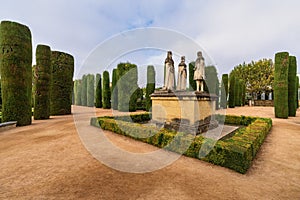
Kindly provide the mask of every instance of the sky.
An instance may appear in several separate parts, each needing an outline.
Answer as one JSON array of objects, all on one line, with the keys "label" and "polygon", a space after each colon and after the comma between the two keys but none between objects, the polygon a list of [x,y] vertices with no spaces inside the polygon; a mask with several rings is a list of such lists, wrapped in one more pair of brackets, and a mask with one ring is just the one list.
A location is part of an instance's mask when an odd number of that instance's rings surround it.
[{"label": "sky", "polygon": [[[12,1],[1,1],[0,14],[0,19],[14,21],[27,25],[31,29],[33,45],[33,55],[37,44],[48,44],[52,50],[58,50],[72,54],[75,59],[75,71],[74,78],[80,78],[87,68],[93,73],[100,73],[104,70],[112,70],[118,63],[127,61],[137,64],[140,70],[141,80],[145,79],[146,66],[151,64],[155,66],[157,72],[156,77],[162,83],[162,68],[167,50],[174,51],[175,66],[178,66],[181,54],[187,56],[187,63],[196,59],[196,46],[205,53],[206,65],[212,64],[216,66],[220,77],[223,73],[229,73],[236,66],[241,63],[254,61],[264,58],[274,59],[275,52],[288,51],[291,55],[300,56],[300,1],[296,0],[215,0],[86,0],[73,1],[69,0],[34,0],[28,1],[20,0]],[[87,67],[92,56],[100,47],[102,50],[98,52],[93,63]],[[111,51],[115,51],[113,57],[107,56]],[[136,35],[139,30],[143,30],[140,35]],[[298,62],[298,73],[300,72],[299,61]],[[122,47],[123,51],[116,52]],[[107,49],[103,49],[107,44]]]}]

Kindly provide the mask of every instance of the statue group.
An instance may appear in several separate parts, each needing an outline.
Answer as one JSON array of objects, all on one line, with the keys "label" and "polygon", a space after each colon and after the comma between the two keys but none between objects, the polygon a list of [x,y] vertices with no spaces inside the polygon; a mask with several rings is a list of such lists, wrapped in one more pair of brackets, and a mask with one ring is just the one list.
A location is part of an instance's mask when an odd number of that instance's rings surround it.
[{"label": "statue group", "polygon": [[[164,85],[163,90],[174,91],[175,89],[175,73],[174,62],[172,58],[172,52],[168,50],[167,54],[167,58],[165,60],[165,74]],[[204,86],[203,82],[205,79],[205,64],[204,59],[202,55],[202,52],[199,51],[197,54],[197,58],[195,62],[194,73],[194,79],[196,82],[196,91],[200,91],[203,92],[204,90]],[[186,90],[187,74],[187,67],[185,63],[185,56],[181,56],[181,61],[178,66],[178,72],[177,85],[176,90]]]}]

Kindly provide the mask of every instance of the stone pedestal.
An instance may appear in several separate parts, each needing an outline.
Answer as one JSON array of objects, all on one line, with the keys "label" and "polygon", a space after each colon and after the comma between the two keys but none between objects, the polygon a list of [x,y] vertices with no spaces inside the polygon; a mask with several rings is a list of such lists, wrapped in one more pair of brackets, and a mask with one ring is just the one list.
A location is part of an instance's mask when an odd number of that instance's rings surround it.
[{"label": "stone pedestal", "polygon": [[177,91],[173,92],[161,91],[157,91],[151,95],[152,103],[152,119],[154,122],[163,124],[164,126],[175,130],[180,127],[183,128],[188,129],[192,132],[196,132],[198,134],[208,130],[209,129],[217,126],[217,122],[211,118],[215,112],[216,102],[217,96],[202,92],[195,92]]}]

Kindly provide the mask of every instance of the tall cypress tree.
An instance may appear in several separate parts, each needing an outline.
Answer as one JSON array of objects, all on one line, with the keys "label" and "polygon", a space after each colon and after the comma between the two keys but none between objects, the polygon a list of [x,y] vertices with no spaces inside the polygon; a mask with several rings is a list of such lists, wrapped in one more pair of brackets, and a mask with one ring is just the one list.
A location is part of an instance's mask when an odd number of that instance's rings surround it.
[{"label": "tall cypress tree", "polygon": [[75,102],[75,105],[81,105],[81,89],[82,91],[81,86],[81,80],[75,80],[74,85]]},{"label": "tall cypress tree", "polygon": [[296,76],[296,109],[300,108],[299,107],[299,97],[298,93],[299,83],[299,78],[300,77]]},{"label": "tall cypress tree", "polygon": [[50,115],[62,115],[71,114],[72,97],[73,89],[73,85],[74,63],[74,59],[72,55],[62,52],[56,51],[52,51],[51,54],[52,82],[51,80],[50,104]]},{"label": "tall cypress tree", "polygon": [[34,119],[49,119],[50,115],[50,97],[51,75],[51,50],[49,46],[43,45],[38,45],[36,49],[36,64],[33,77],[34,77],[34,88],[35,86],[34,95]]},{"label": "tall cypress tree", "polygon": [[95,87],[94,89],[95,85],[94,76],[93,74],[88,74],[87,77],[87,106],[90,107],[94,107],[94,99],[95,99],[94,95]]},{"label": "tall cypress tree", "polygon": [[14,22],[6,21],[2,21],[0,27],[0,62],[2,93],[2,122],[13,121],[17,121],[17,126],[31,125],[32,109],[32,47],[31,32],[27,26]]},{"label": "tall cypress tree", "polygon": [[235,97],[235,106],[240,106],[240,93],[241,95],[240,86],[240,82],[238,78],[236,76],[235,81],[235,87],[234,85],[235,89],[234,87],[235,91],[234,93]]},{"label": "tall cypress tree", "polygon": [[83,75],[82,77],[81,88],[81,100],[82,106],[87,106],[87,75]]},{"label": "tall cypress tree", "polygon": [[288,118],[289,111],[288,106],[288,77],[289,57],[289,53],[287,52],[280,52],[275,54],[275,62],[274,83],[274,97],[275,117],[278,118]]},{"label": "tall cypress tree", "polygon": [[118,89],[117,85],[118,79],[118,69],[113,69],[112,80],[112,99],[111,97],[112,104],[112,108],[115,110],[119,109],[118,108]]},{"label": "tall cypress tree", "polygon": [[195,62],[191,62],[190,64],[189,62],[189,90],[191,91],[195,91],[196,89],[196,81],[194,79],[194,72]]},{"label": "tall cypress tree", "polygon": [[223,74],[222,77],[221,92],[221,103],[220,105],[221,107],[226,109],[227,108],[227,104],[228,88],[228,74]]},{"label": "tall cypress tree", "polygon": [[149,111],[152,105],[151,97],[150,96],[155,90],[155,71],[154,66],[150,65],[147,68],[147,77],[146,94],[146,110]]},{"label": "tall cypress tree", "polygon": [[108,71],[104,71],[103,74],[103,95],[102,93],[103,101],[103,108],[106,109],[110,109],[111,107],[111,101],[110,103],[111,98],[110,83],[109,77],[109,73]]},{"label": "tall cypress tree", "polygon": [[100,74],[96,74],[96,97],[95,102],[96,108],[101,108],[103,107],[102,100],[102,81],[101,76]]},{"label": "tall cypress tree", "polygon": [[289,61],[288,78],[288,102],[289,112],[289,116],[294,117],[296,116],[296,105],[297,107],[296,100],[296,92],[295,94],[296,86],[296,78],[297,64],[296,57],[294,56],[289,56]]},{"label": "tall cypress tree", "polygon": [[229,108],[234,108],[235,106],[235,78],[233,74],[231,74],[230,77],[229,93],[229,97],[228,104]]}]

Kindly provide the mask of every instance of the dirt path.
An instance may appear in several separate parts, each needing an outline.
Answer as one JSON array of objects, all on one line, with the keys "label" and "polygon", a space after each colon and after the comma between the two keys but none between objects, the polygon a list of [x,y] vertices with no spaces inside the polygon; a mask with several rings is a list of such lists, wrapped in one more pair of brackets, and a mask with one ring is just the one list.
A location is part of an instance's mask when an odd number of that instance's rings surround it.
[{"label": "dirt path", "polygon": [[[172,164],[160,170],[148,173],[138,174],[121,172],[111,169],[92,157],[82,144],[76,130],[72,116],[60,116],[44,121],[34,121],[32,126],[19,127],[0,134],[0,199],[129,199],[300,199],[300,110],[298,110],[298,117],[285,120],[273,119],[273,128],[259,152],[247,174],[243,175],[222,167],[216,166],[193,158],[182,157]],[[117,135],[105,132],[106,136],[114,143],[120,147],[135,152],[147,152],[157,150],[155,147]],[[266,107],[242,107],[244,108],[228,109],[227,114],[273,117],[273,109]],[[108,115],[110,111],[98,109],[97,114]]]}]

